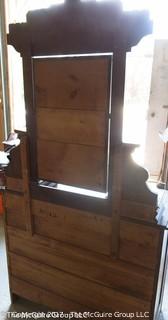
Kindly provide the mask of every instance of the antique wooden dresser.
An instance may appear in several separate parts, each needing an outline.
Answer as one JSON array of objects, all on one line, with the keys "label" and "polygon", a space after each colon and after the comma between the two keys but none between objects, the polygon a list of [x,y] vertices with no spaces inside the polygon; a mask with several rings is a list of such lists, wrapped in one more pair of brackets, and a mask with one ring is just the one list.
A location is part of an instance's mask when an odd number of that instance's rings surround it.
[{"label": "antique wooden dresser", "polygon": [[11,162],[6,170],[5,219],[11,297],[20,296],[45,305],[55,310],[68,311],[101,311],[134,313],[133,318],[141,317],[155,319],[161,306],[163,270],[165,263],[165,255],[167,242],[166,237],[165,224],[159,223],[162,219],[156,219],[157,211],[157,195],[151,192],[146,185],[148,173],[132,161],[131,154],[135,146],[122,143],[122,122],[124,91],[126,54],[144,36],[152,32],[152,25],[146,12],[123,12],[120,1],[79,1],[71,0],[50,8],[27,13],[27,23],[9,25],[8,44],[12,45],[21,55],[23,63],[24,86],[27,132],[19,132],[21,144],[11,151]]}]

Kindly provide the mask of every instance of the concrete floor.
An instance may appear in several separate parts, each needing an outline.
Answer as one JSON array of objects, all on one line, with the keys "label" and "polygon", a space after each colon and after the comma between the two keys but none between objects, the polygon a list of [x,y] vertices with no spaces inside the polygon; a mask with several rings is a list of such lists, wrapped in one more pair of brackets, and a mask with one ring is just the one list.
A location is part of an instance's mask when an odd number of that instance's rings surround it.
[{"label": "concrete floor", "polygon": [[[19,298],[16,303],[12,304],[11,304],[9,291],[8,282],[8,278],[7,265],[6,258],[5,239],[4,235],[3,220],[1,216],[0,219],[0,320],[5,320],[9,319],[13,320],[17,319],[11,316],[9,317],[5,314],[8,312],[41,312],[43,311],[47,313],[48,309],[44,307],[37,304],[32,303],[24,299]],[[167,274],[167,278],[165,291],[163,303],[163,311],[161,316],[159,320],[168,320],[168,271]]]},{"label": "concrete floor", "polygon": [[0,221],[0,320],[4,320],[4,315],[3,317],[2,312],[4,312],[8,310],[10,306],[10,301],[8,285],[7,267],[6,262],[5,242],[5,241],[3,229],[2,218],[1,216]]}]

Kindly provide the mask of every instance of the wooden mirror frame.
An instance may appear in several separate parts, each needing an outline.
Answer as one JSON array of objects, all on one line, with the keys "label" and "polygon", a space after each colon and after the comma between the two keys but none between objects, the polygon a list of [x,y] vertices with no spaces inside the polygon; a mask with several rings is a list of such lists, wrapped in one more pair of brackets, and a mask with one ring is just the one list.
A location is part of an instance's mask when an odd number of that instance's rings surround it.
[{"label": "wooden mirror frame", "polygon": [[[9,25],[8,44],[14,46],[16,50],[20,53],[23,60],[24,88],[25,97],[26,115],[27,133],[30,149],[30,170],[31,192],[33,197],[73,207],[81,208],[84,210],[89,210],[103,214],[111,215],[112,207],[112,198],[114,195],[114,177],[115,159],[115,151],[122,143],[122,132],[123,110],[126,56],[126,52],[130,51],[132,46],[136,45],[142,37],[152,32],[152,24],[146,11],[123,12],[120,1],[108,1],[106,0],[99,2],[92,0],[86,2],[66,0],[63,4],[53,6],[48,9],[43,9],[29,12],[27,15],[27,22],[13,24]],[[40,187],[37,183],[38,177],[36,156],[37,152],[36,139],[36,111],[34,99],[34,85],[32,57],[37,56],[81,54],[89,54],[91,53],[113,53],[113,64],[111,90],[112,94],[111,99],[111,118],[109,172],[109,178],[108,199],[97,199],[77,194],[69,193],[58,190],[48,190]],[[147,177],[144,169],[140,169],[143,171],[142,185],[146,181]],[[155,197],[146,189],[148,195],[151,203]],[[133,145],[127,148],[127,152],[133,149]],[[120,159],[124,156],[120,155]]]}]

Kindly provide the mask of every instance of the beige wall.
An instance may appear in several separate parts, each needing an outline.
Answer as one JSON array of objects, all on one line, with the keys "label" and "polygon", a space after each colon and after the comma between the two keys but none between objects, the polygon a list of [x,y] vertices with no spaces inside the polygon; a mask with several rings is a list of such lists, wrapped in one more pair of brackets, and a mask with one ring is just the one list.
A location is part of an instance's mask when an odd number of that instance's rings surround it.
[{"label": "beige wall", "polygon": [[3,131],[3,112],[2,97],[2,93],[1,78],[1,73],[0,75],[0,150],[4,149],[3,148],[2,142],[4,138]]},{"label": "beige wall", "polygon": [[168,40],[156,40],[155,43],[153,64],[152,73],[151,87],[150,96],[148,118],[147,132],[146,139],[145,166],[149,171],[152,176],[158,176],[160,171],[162,159],[164,145],[159,136],[159,132],[164,130],[166,127],[168,108],[165,107],[168,106]]}]

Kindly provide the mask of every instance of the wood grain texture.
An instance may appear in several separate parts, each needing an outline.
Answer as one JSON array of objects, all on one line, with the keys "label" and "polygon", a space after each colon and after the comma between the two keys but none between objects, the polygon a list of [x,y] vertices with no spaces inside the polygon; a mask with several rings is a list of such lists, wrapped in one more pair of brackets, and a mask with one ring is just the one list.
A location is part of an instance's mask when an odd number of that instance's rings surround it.
[{"label": "wood grain texture", "polygon": [[66,312],[71,312],[72,310],[78,312],[84,311],[85,307],[81,305],[72,301],[71,299],[67,299],[63,297],[51,292],[36,286],[25,281],[19,279],[15,277],[11,276],[11,287],[12,293],[14,293],[24,298],[32,301],[39,304],[45,305],[55,310],[55,306],[57,306],[57,310],[61,312],[63,311]]},{"label": "wood grain texture", "polygon": [[93,146],[104,147],[106,143],[106,139],[108,134],[108,124],[107,115],[103,112],[97,111],[71,110],[60,110],[48,108],[39,108],[37,111],[37,139],[50,140],[58,142],[89,145]]},{"label": "wood grain texture", "polygon": [[24,206],[24,201],[23,196],[18,195],[11,192],[8,192],[6,191],[4,196],[5,208],[6,221],[7,225],[8,225],[23,229],[25,230],[26,228],[26,218]]},{"label": "wood grain texture", "polygon": [[23,193],[23,183],[22,179],[12,178],[14,177],[8,177],[7,175],[6,180],[6,187],[8,191],[15,191],[21,193]]},{"label": "wood grain texture", "polygon": [[111,58],[107,57],[77,57],[73,58],[66,58],[34,59],[35,97],[35,102],[37,109],[37,146],[38,168],[39,178],[91,189],[105,191],[106,185],[108,124],[110,91]]},{"label": "wood grain texture", "polygon": [[122,179],[123,174],[122,170],[123,166],[122,160],[123,158],[122,149],[120,146],[119,148],[115,148],[113,149],[112,168],[113,175],[112,176],[112,193],[111,195],[113,199],[111,204],[112,208],[112,255],[118,258],[119,252],[119,247],[120,235],[119,237],[120,229],[120,219],[121,209],[122,189]]},{"label": "wood grain texture", "polygon": [[144,225],[120,220],[120,259],[143,266],[149,269],[155,269],[157,262],[157,257],[159,246],[160,230],[154,227]]},{"label": "wood grain texture", "polygon": [[95,214],[111,217],[111,211],[108,206],[108,202],[106,198],[98,198],[87,195],[79,194],[75,192],[68,192],[61,190],[57,190],[49,188],[46,188],[41,186],[36,183],[32,183],[31,188],[32,198],[45,202],[50,202],[53,204],[61,205],[72,208],[81,210],[85,212],[86,211],[93,212],[91,213]]},{"label": "wood grain texture", "polygon": [[83,187],[87,189],[91,189],[99,191],[106,192],[106,176],[107,158],[106,153],[104,148],[99,147],[85,146],[69,144],[57,143],[52,141],[38,140],[37,144],[38,164],[38,177],[45,180],[54,181],[60,183],[74,186],[79,187]]},{"label": "wood grain texture", "polygon": [[18,146],[12,150],[11,150],[10,154],[11,160],[8,166],[5,170],[6,175],[9,177],[21,179],[22,177],[21,161],[20,150],[20,145]]},{"label": "wood grain texture", "polygon": [[[123,184],[117,181],[112,183],[113,173],[112,164],[113,152],[110,158],[109,198],[104,200],[74,196],[71,192],[67,198],[66,193],[56,190],[48,190],[40,188],[37,183],[38,177],[46,179],[102,191],[106,191],[107,149],[107,126],[105,122],[110,115],[111,123],[111,150],[121,143],[122,109],[124,95],[125,63],[126,52],[145,35],[151,32],[151,24],[147,12],[123,12],[119,1],[69,1],[52,8],[29,13],[27,17],[27,23],[11,25],[7,43],[14,45],[23,58],[24,86],[27,116],[26,121],[30,145],[31,159],[30,163],[31,173],[31,196],[30,203],[33,209],[33,219],[35,223],[35,233],[32,237],[20,228],[21,213],[25,216],[22,204],[23,197],[15,196],[12,207],[8,202],[7,215],[13,212],[16,216],[13,223],[16,227],[8,227],[9,244],[11,285],[14,293],[22,295],[37,302],[47,303],[51,307],[57,308],[71,308],[70,301],[74,309],[83,306],[87,310],[91,308],[104,311],[142,312],[151,310],[151,301],[155,294],[153,285],[157,265],[159,230],[142,224],[129,223],[121,219],[120,224],[117,215],[120,211],[120,197],[117,192],[121,193],[124,201],[132,201],[153,206],[155,199],[150,192],[144,190],[146,175],[143,170],[139,170],[131,164],[125,166],[125,158],[123,158],[124,179]],[[110,82],[111,57],[99,57],[59,59],[53,58],[49,60],[37,58],[37,56],[65,54],[104,53],[113,53],[113,83]],[[113,230],[116,241],[114,248],[120,251],[117,260],[112,259]],[[44,109],[48,111],[52,128],[46,127]],[[17,161],[11,171],[11,177],[22,177],[12,175],[21,162]],[[112,112],[109,116],[109,93],[111,89]],[[117,214],[112,222],[112,203]],[[65,129],[62,128],[62,118],[67,119]],[[37,123],[39,136],[37,144]],[[43,201],[37,204],[37,197]],[[116,192],[113,196],[112,184]],[[55,130],[54,116],[57,122]],[[54,205],[49,201],[58,203]]]},{"label": "wood grain texture", "polygon": [[22,136],[21,143],[21,165],[22,169],[23,185],[23,192],[24,210],[26,218],[26,227],[27,231],[31,236],[33,233],[33,225],[31,209],[31,203],[30,184],[30,171],[29,164],[30,166],[29,157],[29,150],[28,145],[29,147],[27,136],[23,137]]},{"label": "wood grain texture", "polygon": [[110,60],[106,57],[99,58],[91,57],[82,57],[78,58],[67,58],[61,59],[57,58],[43,59],[34,59],[34,70],[35,92],[35,102],[37,107],[61,108],[70,109],[96,110],[99,109],[108,111],[109,103],[109,87],[110,65]]},{"label": "wood grain texture", "polygon": [[5,207],[11,211],[12,212],[18,212],[19,214],[24,212],[24,207],[23,196],[19,194],[7,191],[6,193],[5,191]]},{"label": "wood grain texture", "polygon": [[95,251],[110,255],[111,250],[111,218],[97,215],[90,213],[85,212],[71,208],[55,205],[48,203],[32,200],[32,212],[34,215],[34,222],[35,232],[40,235],[59,240],[84,248]]},{"label": "wood grain texture", "polygon": [[57,294],[62,296],[67,299],[71,299],[77,303],[83,304],[87,308],[91,308],[99,310],[107,311],[120,310],[124,312],[129,312],[131,309],[131,312],[140,311],[150,311],[150,303],[147,302],[141,299],[138,299],[132,296],[126,295],[109,288],[93,282],[86,280],[80,278],[70,274],[34,261],[33,260],[10,253],[10,268],[12,275],[31,284],[39,287],[46,290]]},{"label": "wood grain texture", "polygon": [[136,266],[116,259],[84,250],[58,241],[54,241],[53,239],[46,238],[36,235],[32,238],[22,231],[14,228],[8,227],[9,248],[10,252],[21,255],[36,261],[64,271],[100,284],[105,285],[121,292],[127,292],[132,295],[139,298],[145,299],[150,302],[153,292],[154,272],[148,270],[143,267]]},{"label": "wood grain texture", "polygon": [[154,215],[156,208],[153,206],[145,204],[140,202],[136,202],[128,200],[122,200],[121,203],[121,216],[125,217],[129,217],[129,218],[141,220],[141,221],[152,222],[152,217],[153,219],[153,224],[156,224],[156,221]]},{"label": "wood grain texture", "polygon": [[23,76],[24,84],[24,98],[25,102],[26,118],[26,124],[27,134],[29,142],[30,156],[30,178],[34,180],[37,180],[37,161],[35,160],[37,156],[37,145],[36,140],[35,138],[37,134],[36,131],[36,119],[35,112],[36,112],[34,100],[34,92],[33,85],[34,87],[33,74],[33,63],[31,53],[31,49],[28,44],[26,44],[23,56],[23,70],[24,78]]}]

